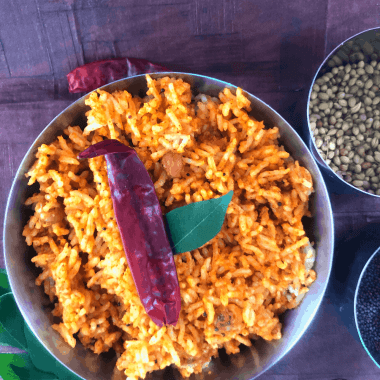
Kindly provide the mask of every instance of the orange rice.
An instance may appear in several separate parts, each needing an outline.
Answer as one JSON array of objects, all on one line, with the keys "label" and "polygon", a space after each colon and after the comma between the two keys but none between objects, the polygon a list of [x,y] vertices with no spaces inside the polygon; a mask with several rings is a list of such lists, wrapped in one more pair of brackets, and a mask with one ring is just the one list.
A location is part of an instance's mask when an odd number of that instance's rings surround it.
[{"label": "orange rice", "polygon": [[[84,346],[99,354],[113,348],[118,355],[117,368],[131,379],[144,378],[148,372],[175,365],[184,377],[200,372],[223,346],[229,354],[238,353],[240,344],[251,346],[254,339],[276,340],[281,338],[279,315],[297,305],[317,276],[312,267],[315,254],[304,231],[302,217],[309,216],[308,201],[313,188],[311,175],[278,144],[279,132],[277,127],[269,129],[248,115],[250,103],[239,87],[235,95],[227,88],[216,99],[203,94],[193,97],[188,83],[169,77],[153,80],[147,75],[148,92],[145,98],[134,97],[126,91],[110,93],[97,89],[88,96],[87,127],[83,130],[77,126],[70,126],[51,145],[42,145],[38,150],[36,162],[27,174],[30,185],[39,182],[40,190],[25,202],[36,210],[23,231],[28,245],[33,245],[37,255],[31,261],[43,270],[36,280],[55,305],[53,315],[60,318],[61,322],[53,326],[73,348],[79,339]],[[151,176],[164,213],[182,205],[218,197],[233,189],[234,193],[221,233],[201,248],[175,256],[182,301],[182,308],[178,325],[159,328],[148,317],[140,301],[128,266],[114,215],[104,156],[81,161],[76,158],[79,152],[105,138],[116,139],[134,148]]]}]

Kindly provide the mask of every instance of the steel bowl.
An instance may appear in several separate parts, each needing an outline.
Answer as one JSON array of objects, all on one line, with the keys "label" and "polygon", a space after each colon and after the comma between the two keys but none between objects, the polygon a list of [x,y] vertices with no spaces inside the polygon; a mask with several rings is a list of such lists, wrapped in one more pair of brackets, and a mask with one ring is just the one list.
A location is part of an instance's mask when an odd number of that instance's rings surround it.
[{"label": "steel bowl", "polygon": [[378,248],[369,259],[363,269],[359,278],[355,293],[354,304],[354,313],[356,326],[362,345],[367,353],[380,369],[380,280],[380,248]]},{"label": "steel bowl", "polygon": [[[38,185],[28,188],[25,174],[34,162],[37,149],[42,143],[49,144],[69,125],[78,125],[82,127],[86,125],[85,112],[89,109],[85,104],[86,95],[78,100],[62,112],[42,131],[26,154],[16,174],[9,196],[6,211],[4,227],[4,247],[6,267],[11,287],[18,306],[27,324],[39,340],[53,356],[74,373],[87,380],[112,380],[116,357],[109,354],[96,355],[79,344],[72,350],[52,327],[52,315],[46,308],[48,300],[41,287],[34,286],[34,282],[39,270],[31,263],[31,259],[35,254],[34,250],[26,245],[21,232],[32,212],[24,205],[25,199],[38,189]],[[313,320],[324,295],[332,266],[334,240],[332,211],[328,193],[322,176],[309,150],[295,131],[282,117],[266,104],[251,94],[245,93],[252,104],[252,116],[259,120],[264,120],[266,126],[271,127],[278,126],[281,134],[281,142],[296,160],[309,170],[313,178],[315,190],[310,199],[311,219],[305,218],[305,228],[311,241],[315,243],[316,255],[315,269],[317,273],[317,279],[298,308],[288,311],[282,316],[283,328],[283,338],[274,342],[267,342],[261,339],[255,342],[253,347],[242,346],[240,354],[227,356],[222,350],[219,358],[214,359],[202,375],[204,380],[219,378],[219,380],[235,378],[244,379],[253,379],[271,367],[293,348]],[[225,86],[235,92],[237,86],[215,79],[199,75],[169,72],[150,75],[154,79],[169,75],[183,80],[191,84],[194,93],[204,93],[215,97]],[[106,91],[127,90],[134,95],[143,96],[147,89],[145,75],[141,75],[117,81],[101,88]],[[179,371],[170,368],[148,375],[148,379],[181,379]],[[191,379],[200,379],[200,376],[193,375]]]},{"label": "steel bowl", "polygon": [[317,80],[337,66],[344,65],[350,63],[356,63],[359,59],[358,53],[362,54],[361,59],[367,62],[370,62],[374,53],[378,56],[377,61],[380,62],[380,28],[373,28],[359,33],[349,38],[337,46],[324,60],[317,71],[313,79],[309,92],[307,106],[307,123],[304,124],[306,132],[309,148],[314,158],[317,162],[325,175],[327,175],[337,186],[340,191],[345,192],[366,194],[370,196],[379,196],[357,188],[345,180],[334,172],[326,161],[321,156],[316,145],[311,126],[309,111],[312,89]]}]

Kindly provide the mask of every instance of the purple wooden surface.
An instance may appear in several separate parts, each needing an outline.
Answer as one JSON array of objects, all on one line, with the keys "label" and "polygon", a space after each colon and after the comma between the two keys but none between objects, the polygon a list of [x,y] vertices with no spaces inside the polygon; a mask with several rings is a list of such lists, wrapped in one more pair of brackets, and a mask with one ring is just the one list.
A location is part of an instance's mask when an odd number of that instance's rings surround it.
[{"label": "purple wooden surface", "polygon": [[[292,0],[253,1],[245,0],[21,0],[14,1],[0,0],[0,219],[2,227],[6,200],[13,177],[24,154],[34,139],[51,119],[79,96],[68,93],[65,75],[76,66],[95,60],[120,56],[143,58],[161,63],[172,69],[210,75],[242,87],[259,97],[279,112],[301,132],[302,121],[306,113],[306,97],[313,75],[325,56],[338,44],[350,36],[366,29],[380,26],[379,5],[376,0]],[[380,223],[380,203],[378,199],[341,193],[334,183],[327,180],[333,206],[337,239],[333,273],[326,296],[314,322],[302,340],[284,359],[259,378],[263,380],[380,380],[380,371],[367,355],[358,340],[353,319],[353,294],[360,271],[369,256],[380,244],[377,230]],[[0,267],[4,267],[2,244],[1,240]]]}]

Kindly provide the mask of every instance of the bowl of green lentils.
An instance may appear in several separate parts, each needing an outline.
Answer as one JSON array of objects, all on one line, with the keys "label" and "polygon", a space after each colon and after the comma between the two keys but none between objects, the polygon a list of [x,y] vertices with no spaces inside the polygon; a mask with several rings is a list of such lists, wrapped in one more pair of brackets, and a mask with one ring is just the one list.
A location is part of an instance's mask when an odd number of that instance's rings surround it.
[{"label": "bowl of green lentils", "polygon": [[310,135],[309,145],[315,159],[330,177],[334,177],[355,190],[380,197],[380,28],[365,31],[350,38],[334,49],[321,65],[315,76],[309,93],[307,118]]}]

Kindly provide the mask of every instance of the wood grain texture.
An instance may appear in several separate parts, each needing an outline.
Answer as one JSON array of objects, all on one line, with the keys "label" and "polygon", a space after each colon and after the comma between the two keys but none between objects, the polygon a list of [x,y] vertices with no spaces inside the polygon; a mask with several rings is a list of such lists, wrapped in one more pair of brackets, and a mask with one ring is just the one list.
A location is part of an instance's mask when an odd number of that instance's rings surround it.
[{"label": "wood grain texture", "polygon": [[50,74],[51,70],[48,59],[41,23],[37,9],[33,1],[28,1],[16,0],[10,2],[6,0],[0,0],[0,36],[11,76],[16,77],[26,76],[45,75]]},{"label": "wood grain texture", "polygon": [[83,45],[84,54],[84,58],[86,62],[91,62],[104,59],[108,59],[113,58],[118,56],[114,42],[104,41],[90,41],[88,42],[84,42]]},{"label": "wood grain texture", "polygon": [[194,13],[195,23],[195,35],[226,34],[234,33],[237,27],[235,14],[236,4],[239,1],[233,0],[221,0],[216,8],[214,0],[196,0]]},{"label": "wood grain texture", "polygon": [[0,79],[0,104],[9,103],[31,102],[45,100],[54,100],[55,96],[54,78],[51,76],[40,76],[42,77],[14,78],[10,78],[6,80]]},{"label": "wood grain texture", "polygon": [[[109,9],[122,6],[123,7],[131,7],[148,6],[159,7],[163,5],[170,5],[187,4],[193,2],[190,0],[128,0],[72,0],[36,0],[39,8],[44,12],[52,12],[74,10],[83,10],[97,8]],[[153,8],[150,12],[154,12]]]},{"label": "wood grain texture", "polygon": [[10,73],[6,57],[2,42],[0,41],[0,81],[2,77],[3,78],[7,78],[10,77]]},{"label": "wood grain texture", "polygon": [[16,78],[10,78],[5,80],[0,78],[0,104],[11,103],[33,102],[64,99],[68,101],[73,101],[79,98],[81,94],[69,94],[68,89],[67,81],[66,77],[56,79],[52,76],[38,76],[39,77]]},{"label": "wood grain texture", "polygon": [[109,9],[102,8],[80,9],[75,12],[80,30],[82,42],[85,43],[91,41],[108,41],[133,40],[135,45],[139,47],[141,54],[150,46],[148,45],[155,43],[161,45],[161,38],[177,36],[176,40],[181,41],[185,35],[193,36],[193,23],[192,14],[190,11],[192,7],[188,4],[178,4],[174,5],[163,5],[159,7],[153,7],[149,5],[141,5],[137,7],[120,6]]},{"label": "wood grain texture", "polygon": [[84,63],[83,54],[82,50],[76,46],[78,42],[76,26],[73,13],[69,11],[68,12],[62,11],[64,12],[57,12],[41,13],[41,17],[44,25],[44,30],[46,34],[48,42],[48,52],[53,72],[55,77],[61,77]]}]

